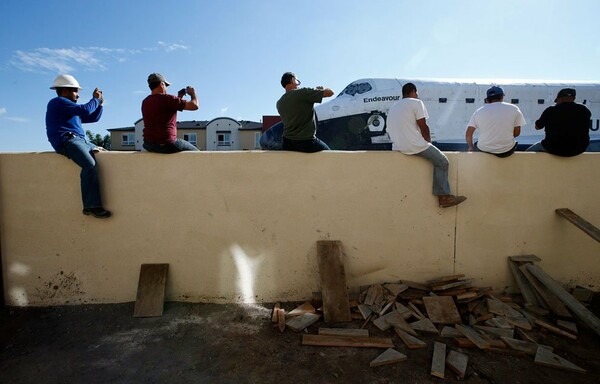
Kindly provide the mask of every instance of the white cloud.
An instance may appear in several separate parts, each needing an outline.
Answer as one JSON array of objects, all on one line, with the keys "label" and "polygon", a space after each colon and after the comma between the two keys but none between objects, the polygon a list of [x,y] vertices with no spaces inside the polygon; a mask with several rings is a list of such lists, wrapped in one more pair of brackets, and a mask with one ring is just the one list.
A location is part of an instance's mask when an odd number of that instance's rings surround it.
[{"label": "white cloud", "polygon": [[7,112],[6,108],[2,107],[0,107],[0,116],[6,113]]},{"label": "white cloud", "polygon": [[6,121],[7,120],[19,123],[24,123],[32,121],[28,118],[16,117],[6,117]]},{"label": "white cloud", "polygon": [[220,109],[221,114],[222,114],[228,111],[228,107],[224,107]]},{"label": "white cloud", "polygon": [[18,50],[14,52],[9,64],[24,71],[31,72],[42,72],[67,73],[79,70],[102,71],[106,70],[112,62],[120,63],[128,61],[131,57],[146,52],[161,50],[168,52],[172,52],[178,50],[188,50],[189,46],[178,44],[158,42],[156,47],[137,49],[110,48],[102,47],[83,47],[61,48],[56,49],[52,48],[38,48],[27,51]]}]

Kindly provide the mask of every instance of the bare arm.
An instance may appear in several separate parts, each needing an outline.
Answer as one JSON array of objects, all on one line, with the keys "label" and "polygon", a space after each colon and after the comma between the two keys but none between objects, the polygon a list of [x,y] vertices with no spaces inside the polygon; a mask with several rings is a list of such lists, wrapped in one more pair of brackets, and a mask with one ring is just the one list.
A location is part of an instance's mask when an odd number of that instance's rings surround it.
[{"label": "bare arm", "polygon": [[420,130],[423,137],[427,142],[431,142],[430,131],[425,118],[423,118],[417,120],[417,124]]},{"label": "bare arm", "polygon": [[468,151],[472,151],[474,150],[473,139],[473,135],[475,131],[476,128],[472,126],[468,126],[467,130],[466,131],[466,140],[468,148]]},{"label": "bare arm", "polygon": [[521,131],[521,127],[519,126],[515,127],[514,126],[513,137],[517,137],[519,136]]},{"label": "bare arm", "polygon": [[187,88],[186,86],[186,91],[190,96],[191,100],[187,101],[184,107],[184,110],[196,110],[200,107],[199,106],[195,90],[193,87],[189,86]]},{"label": "bare arm", "polygon": [[322,87],[323,86],[317,86],[315,89],[324,91],[323,92],[323,97],[325,98],[333,96],[334,93],[331,89]]}]

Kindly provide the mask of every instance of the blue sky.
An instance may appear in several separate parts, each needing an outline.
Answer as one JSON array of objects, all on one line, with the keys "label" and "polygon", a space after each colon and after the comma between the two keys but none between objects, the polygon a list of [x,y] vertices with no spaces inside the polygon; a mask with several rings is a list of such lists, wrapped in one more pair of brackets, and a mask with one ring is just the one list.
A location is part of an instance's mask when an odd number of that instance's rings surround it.
[{"label": "blue sky", "polygon": [[0,151],[52,151],[46,138],[44,117],[47,103],[55,94],[49,87],[57,73],[73,74],[83,87],[80,102],[88,101],[95,86],[104,90],[105,110],[99,123],[83,126],[95,133],[107,134],[106,129],[130,126],[141,117],[140,103],[149,92],[145,81],[150,72],[161,72],[172,84],[171,93],[187,85],[194,85],[199,96],[200,110],[180,112],[178,120],[210,120],[220,116],[259,121],[263,115],[276,114],[275,103],[283,91],[279,83],[282,72],[293,70],[306,86],[324,85],[338,92],[354,80],[366,77],[427,78],[472,78],[600,81],[600,41],[597,24],[600,13],[600,1],[510,0],[505,1],[451,0],[406,1],[402,0],[191,0],[184,2],[149,0],[141,1],[1,0],[0,10]]}]

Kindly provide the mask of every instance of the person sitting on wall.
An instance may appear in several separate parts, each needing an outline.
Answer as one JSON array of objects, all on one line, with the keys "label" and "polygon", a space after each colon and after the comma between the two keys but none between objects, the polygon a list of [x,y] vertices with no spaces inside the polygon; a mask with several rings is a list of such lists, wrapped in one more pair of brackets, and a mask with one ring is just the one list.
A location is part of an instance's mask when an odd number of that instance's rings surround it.
[{"label": "person sitting on wall", "polygon": [[[519,108],[515,105],[504,102],[504,93],[503,89],[497,86],[492,86],[487,92],[486,104],[474,112],[468,124],[466,132],[466,140],[469,151],[473,151],[475,148],[481,151],[493,154],[499,157],[507,157],[513,154],[517,146],[515,138],[519,136],[521,131],[521,126],[526,124],[524,117]],[[479,140],[474,146],[473,142],[473,135],[476,129],[479,129]]]},{"label": "person sitting on wall", "polygon": [[81,167],[80,180],[83,209],[82,213],[97,218],[107,218],[111,216],[111,212],[103,208],[97,164],[93,153],[106,149],[87,142],[85,133],[82,127],[82,123],[93,123],[99,121],[103,111],[103,95],[101,90],[95,88],[92,94],[92,99],[85,104],[77,104],[81,87],[76,79],[72,75],[62,74],[56,77],[53,84],[50,88],[56,91],[57,96],[48,102],[46,114],[46,129],[48,140],[56,152],[70,159]]},{"label": "person sitting on wall", "polygon": [[541,141],[529,147],[526,151],[543,152],[547,152],[558,156],[569,157],[578,155],[585,152],[590,142],[589,131],[591,113],[587,107],[581,104],[575,103],[576,90],[571,88],[560,89],[555,100],[556,105],[546,108],[539,119],[535,123],[535,130],[545,129],[545,138]]},{"label": "person sitting on wall", "polygon": [[292,72],[287,72],[282,75],[281,81],[281,85],[285,88],[285,92],[277,102],[276,106],[284,125],[282,150],[312,153],[330,149],[327,144],[316,137],[316,125],[314,117],[315,112],[313,107],[314,103],[321,103],[323,98],[330,97],[335,93],[330,89],[321,87],[311,88],[297,88],[301,83]]},{"label": "person sitting on wall", "polygon": [[406,83],[402,88],[402,99],[393,104],[388,113],[387,131],[392,141],[392,150],[396,150],[408,155],[415,155],[425,158],[433,164],[433,186],[432,191],[438,198],[439,207],[445,208],[457,205],[465,201],[466,197],[452,195],[448,180],[448,169],[449,163],[447,157],[435,146],[431,142],[430,129],[426,122],[428,114],[424,104],[418,97],[416,86],[412,83]]},{"label": "person sitting on wall", "polygon": [[[187,141],[177,138],[177,111],[190,110],[198,110],[198,102],[194,88],[190,86],[180,90],[177,96],[167,94],[167,88],[171,84],[159,73],[151,73],[147,80],[151,94],[144,99],[141,107],[144,125],[143,134],[143,146],[148,152],[167,153],[175,153],[183,151],[199,151],[196,147]],[[190,96],[190,101],[183,99],[186,93]]]}]

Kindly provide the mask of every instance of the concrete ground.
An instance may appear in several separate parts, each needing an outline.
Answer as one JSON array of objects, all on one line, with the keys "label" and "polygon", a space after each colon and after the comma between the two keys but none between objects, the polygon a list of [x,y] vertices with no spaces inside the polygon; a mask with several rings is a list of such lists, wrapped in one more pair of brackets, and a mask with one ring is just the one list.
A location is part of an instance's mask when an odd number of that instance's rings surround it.
[{"label": "concrete ground", "polygon": [[[430,375],[433,340],[446,342],[448,350],[457,350],[470,356],[465,381],[469,383],[600,383],[600,337],[581,325],[578,340],[574,341],[542,332],[534,333],[541,343],[552,346],[558,355],[587,370],[586,375],[533,364],[533,356],[516,356],[504,353],[457,348],[452,340],[435,336],[420,337],[429,344],[425,349],[408,350],[394,333],[380,331],[371,324],[367,327],[373,336],[392,338],[397,350],[407,355],[409,360],[392,365],[370,368],[370,364],[384,349],[301,346],[302,335],[287,330],[282,334],[270,321],[272,305],[233,305],[166,303],[164,316],[154,318],[133,318],[133,303],[119,304],[66,306],[47,308],[7,308],[0,311],[0,383],[11,383],[231,383],[440,383],[444,381]],[[446,382],[457,382],[456,375],[446,368]],[[308,333],[314,333],[325,324],[319,322],[308,328]],[[360,328],[362,321],[356,320],[344,327]],[[297,303],[283,304],[286,310],[292,310]]]}]

